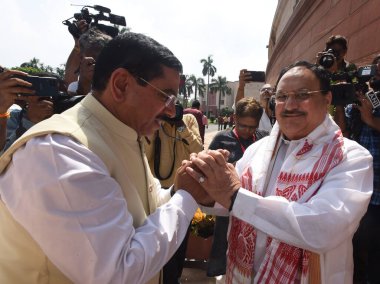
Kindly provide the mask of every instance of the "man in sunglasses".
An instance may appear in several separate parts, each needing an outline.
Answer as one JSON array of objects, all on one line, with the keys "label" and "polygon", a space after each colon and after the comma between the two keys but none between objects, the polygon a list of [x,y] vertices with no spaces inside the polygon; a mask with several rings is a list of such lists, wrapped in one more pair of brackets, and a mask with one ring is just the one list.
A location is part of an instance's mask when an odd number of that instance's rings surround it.
[{"label": "man in sunglasses", "polygon": [[[145,35],[130,32],[117,36],[105,46],[97,59],[93,80],[93,91],[75,106],[32,127],[5,152],[0,160],[0,283],[159,283],[160,277],[159,272],[181,244],[198,204],[206,197],[202,189],[177,190],[171,198],[170,190],[162,190],[150,172],[141,138],[157,131],[163,118],[175,116],[175,102],[178,91],[182,65],[169,49]],[[187,186],[183,182],[179,189]]]},{"label": "man in sunglasses", "polygon": [[354,141],[344,138],[339,128],[327,112],[331,99],[329,76],[324,69],[313,64],[302,61],[288,67],[281,73],[276,89],[276,122],[270,134],[248,148],[236,165],[236,169],[226,161],[224,155],[217,151],[211,151],[192,154],[191,161],[187,163],[186,173],[208,192],[211,197],[229,212],[230,218],[228,245],[226,283],[352,283],[353,271],[352,238],[367,208],[373,189],[373,176],[372,157],[368,151]]}]

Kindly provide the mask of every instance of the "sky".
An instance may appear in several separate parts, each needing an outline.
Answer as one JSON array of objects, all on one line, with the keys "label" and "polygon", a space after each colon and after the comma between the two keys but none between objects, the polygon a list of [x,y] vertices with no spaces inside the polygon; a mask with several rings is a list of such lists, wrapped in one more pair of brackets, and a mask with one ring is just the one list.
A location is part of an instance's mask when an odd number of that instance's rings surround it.
[{"label": "sky", "polygon": [[167,47],[177,56],[184,66],[184,74],[193,74],[199,77],[203,77],[201,60],[211,54],[217,71],[216,76],[226,77],[230,81],[237,81],[240,69],[257,70],[265,71],[268,58],[268,45],[272,22],[277,5],[277,0],[256,1],[252,0],[194,0],[190,1],[172,0],[32,0],[17,0],[7,1],[3,0],[0,53],[0,65],[10,68],[29,61],[34,57],[38,58],[43,64],[57,67],[65,63],[75,42],[62,21],[67,19],[80,12],[81,7],[71,5],[101,5],[111,9],[111,13],[124,16],[131,31],[148,35]]}]

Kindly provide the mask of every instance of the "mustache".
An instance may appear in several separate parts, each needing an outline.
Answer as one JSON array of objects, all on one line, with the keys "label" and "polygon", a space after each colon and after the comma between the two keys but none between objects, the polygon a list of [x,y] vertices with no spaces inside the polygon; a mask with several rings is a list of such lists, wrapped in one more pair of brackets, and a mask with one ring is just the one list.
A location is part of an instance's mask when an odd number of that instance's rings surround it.
[{"label": "mustache", "polygon": [[281,111],[280,116],[283,117],[291,116],[300,115],[305,115],[308,113],[301,111],[286,111],[286,110],[282,112]]}]

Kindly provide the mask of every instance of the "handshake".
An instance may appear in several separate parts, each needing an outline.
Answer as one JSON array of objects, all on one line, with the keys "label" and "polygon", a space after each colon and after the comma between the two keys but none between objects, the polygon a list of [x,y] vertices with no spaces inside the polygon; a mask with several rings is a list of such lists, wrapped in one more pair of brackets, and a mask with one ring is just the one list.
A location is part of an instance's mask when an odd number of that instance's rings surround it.
[{"label": "handshake", "polygon": [[217,202],[227,209],[230,208],[231,202],[231,198],[234,194],[241,186],[239,178],[233,165],[226,161],[230,153],[226,150],[206,150],[196,154],[194,153],[190,155],[190,160],[184,160],[181,166],[177,171],[174,186],[174,190],[182,189],[188,191],[199,204],[206,206],[213,206],[214,203]]}]

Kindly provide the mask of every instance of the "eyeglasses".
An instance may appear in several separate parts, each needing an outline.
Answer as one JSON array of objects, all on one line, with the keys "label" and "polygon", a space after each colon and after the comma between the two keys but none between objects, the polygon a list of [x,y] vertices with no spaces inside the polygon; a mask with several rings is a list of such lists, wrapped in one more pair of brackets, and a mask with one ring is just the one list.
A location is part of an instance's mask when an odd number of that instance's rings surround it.
[{"label": "eyeglasses", "polygon": [[275,99],[277,103],[285,103],[288,99],[290,95],[290,94],[294,94],[294,99],[297,103],[301,103],[308,100],[312,95],[316,93],[325,92],[324,90],[309,91],[305,90],[300,90],[302,91],[294,92],[288,92],[277,91],[275,94]]},{"label": "eyeglasses", "polygon": [[174,105],[177,98],[175,95],[170,95],[168,94],[164,91],[154,85],[150,83],[146,80],[140,77],[137,78],[147,84],[153,88],[157,91],[159,92],[160,96],[164,98],[165,100],[165,107],[169,107],[170,105]]},{"label": "eyeglasses", "polygon": [[260,89],[260,92],[264,93],[262,92],[267,92],[272,93],[273,92],[273,88],[267,87],[268,88],[264,88]]},{"label": "eyeglasses", "polygon": [[256,129],[259,127],[257,126],[258,125],[252,126],[241,124],[237,122],[236,123],[236,128],[239,130],[243,131],[248,130],[249,132],[253,132],[257,130]]}]

